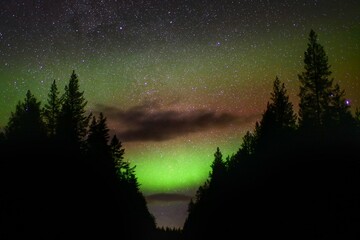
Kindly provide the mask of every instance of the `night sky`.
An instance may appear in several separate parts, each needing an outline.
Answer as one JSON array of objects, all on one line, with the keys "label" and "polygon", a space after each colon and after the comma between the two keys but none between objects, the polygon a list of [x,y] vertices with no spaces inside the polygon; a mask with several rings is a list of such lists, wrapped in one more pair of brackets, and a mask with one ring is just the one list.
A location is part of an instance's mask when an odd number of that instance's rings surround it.
[{"label": "night sky", "polygon": [[94,113],[104,112],[112,134],[116,133],[125,148],[125,158],[136,166],[136,172],[142,191],[147,198],[149,210],[155,215],[158,226],[182,227],[186,214],[187,205],[197,188],[207,179],[217,146],[225,157],[236,152],[240,146],[242,137],[247,130],[252,130],[256,121],[260,119],[272,92],[272,83],[277,75],[285,84],[296,112],[298,108],[299,81],[297,75],[303,71],[303,58],[310,30],[314,29],[329,58],[334,79],[345,91],[354,111],[360,104],[360,0],[243,0],[239,1],[219,0],[191,0],[186,1],[164,0],[102,0],[98,1],[92,0],[0,0],[0,128],[5,126],[18,101],[23,100],[29,88],[44,105],[51,83],[55,79],[62,94],[73,70],[78,74],[80,86],[88,103],[87,110]]}]

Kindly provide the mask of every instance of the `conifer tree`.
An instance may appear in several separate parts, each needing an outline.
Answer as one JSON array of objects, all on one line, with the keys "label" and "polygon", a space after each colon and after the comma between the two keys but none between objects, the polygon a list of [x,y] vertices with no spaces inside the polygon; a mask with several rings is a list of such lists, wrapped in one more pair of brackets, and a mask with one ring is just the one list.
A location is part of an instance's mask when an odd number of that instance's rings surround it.
[{"label": "conifer tree", "polygon": [[215,184],[215,185],[222,181],[226,174],[226,167],[225,163],[222,158],[222,154],[218,146],[217,149],[215,153],[214,154],[214,160],[211,165],[210,182],[211,180],[210,184]]},{"label": "conifer tree", "polygon": [[305,71],[298,75],[301,84],[299,96],[300,98],[299,121],[300,127],[321,128],[327,126],[331,126],[345,124],[352,120],[348,105],[345,100],[344,95],[344,91],[339,88],[341,87],[337,84],[333,87],[333,79],[329,77],[332,73],[328,62],[328,58],[322,45],[318,43],[317,34],[311,29],[309,36],[309,41],[307,50],[304,55]]},{"label": "conifer tree", "polygon": [[106,123],[106,119],[103,114],[104,113],[100,113],[97,121],[95,116],[93,116],[93,117],[89,127],[89,134],[87,140],[87,141],[90,146],[90,148],[98,148],[107,149],[107,145],[109,140],[109,130]]},{"label": "conifer tree", "polygon": [[137,191],[139,191],[139,186],[140,186],[137,180],[135,172],[136,166],[130,166],[130,162],[124,161],[124,156],[125,150],[122,146],[122,144],[116,136],[117,135],[114,135],[110,143],[110,149],[117,175],[122,182],[125,183],[130,186]]},{"label": "conifer tree", "polygon": [[41,117],[41,107],[40,109],[41,102],[38,101],[32,93],[28,90],[25,97],[24,101],[17,104],[15,112],[11,113],[11,115],[8,124],[5,128],[5,134],[8,139],[15,139],[19,141],[33,141],[45,138],[45,126],[43,121]]},{"label": "conifer tree", "polygon": [[112,158],[112,154],[110,148],[108,144],[109,140],[109,130],[106,123],[106,119],[101,112],[97,120],[94,115],[90,124],[89,129],[88,135],[86,143],[87,148],[86,151],[87,155],[87,159],[93,168],[96,173],[104,179],[110,180],[114,179],[116,175],[116,171],[114,162]]},{"label": "conifer tree", "polygon": [[345,91],[340,89],[340,86],[336,83],[330,95],[330,100],[328,109],[325,120],[327,125],[332,127],[337,126],[343,126],[348,124],[351,125],[353,121],[353,119],[350,110],[350,106],[346,99],[345,98]]},{"label": "conifer tree", "polygon": [[89,154],[90,152],[90,157],[104,157],[108,156],[111,157],[110,149],[108,145],[109,137],[109,130],[106,123],[106,119],[102,113],[100,113],[98,119],[94,116],[93,115],[92,120],[89,126],[89,128],[87,140],[87,150]]},{"label": "conifer tree", "polygon": [[331,74],[330,67],[327,56],[322,45],[318,43],[317,34],[311,29],[309,36],[309,41],[307,50],[304,54],[305,71],[298,75],[301,86],[299,95],[300,99],[299,109],[300,125],[301,127],[308,126],[319,127],[323,125],[325,113],[329,105],[332,88],[333,79],[329,79]]},{"label": "conifer tree", "polygon": [[48,131],[50,135],[50,136],[54,136],[56,133],[57,122],[61,107],[61,100],[59,96],[59,92],[56,83],[55,79],[51,86],[50,91],[48,95],[47,103],[45,104],[43,112],[44,116],[44,119],[46,123]]},{"label": "conifer tree", "polygon": [[114,163],[116,171],[118,176],[121,177],[121,171],[126,164],[124,161],[124,157],[125,149],[122,148],[122,144],[119,140],[116,135],[114,135],[111,140],[110,145],[110,149],[111,153]]},{"label": "conifer tree", "polygon": [[271,94],[270,102],[267,103],[267,108],[264,113],[261,120],[256,132],[259,139],[266,138],[279,138],[282,134],[291,130],[295,129],[296,123],[296,116],[293,110],[293,106],[291,102],[289,102],[289,97],[286,90],[284,83],[281,83],[277,76],[273,84],[273,91]]},{"label": "conifer tree", "polygon": [[[239,150],[237,153],[238,157],[239,155],[242,157],[247,157],[253,155],[255,152],[257,141],[256,131],[253,133],[249,131],[248,130],[242,139],[243,141]],[[257,121],[256,126],[255,130],[256,129],[259,129],[259,124]]]},{"label": "conifer tree", "polygon": [[287,129],[291,128],[295,128],[296,120],[296,116],[293,110],[293,106],[291,102],[289,102],[289,97],[286,90],[284,83],[281,83],[277,76],[273,84],[273,91],[270,98],[272,102],[268,104],[267,114],[270,115],[274,127]]},{"label": "conifer tree", "polygon": [[62,97],[63,102],[59,116],[59,122],[57,131],[62,138],[64,140],[70,144],[75,145],[80,145],[87,133],[87,129],[89,121],[91,115],[86,116],[85,105],[86,107],[87,102],[83,96],[84,92],[81,92],[79,88],[79,82],[78,77],[75,73],[75,71],[73,71],[70,79],[68,85],[65,86],[65,91]]}]

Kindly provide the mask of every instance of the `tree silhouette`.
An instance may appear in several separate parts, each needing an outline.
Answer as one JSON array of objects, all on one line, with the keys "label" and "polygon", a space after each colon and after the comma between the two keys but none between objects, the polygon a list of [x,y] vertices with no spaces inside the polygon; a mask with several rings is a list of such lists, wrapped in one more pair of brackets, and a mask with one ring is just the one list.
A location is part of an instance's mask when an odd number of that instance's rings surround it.
[{"label": "tree silhouette", "polygon": [[135,171],[135,166],[124,160],[124,149],[115,134],[109,143],[110,136],[105,117],[102,112],[96,117],[86,116],[85,106],[86,102],[83,93],[79,89],[78,76],[73,72],[61,100],[58,96],[56,81],[52,83],[46,106],[41,110],[41,104],[29,90],[24,100],[16,105],[16,109],[11,115],[8,123],[0,135],[0,150],[3,155],[0,162],[0,207],[1,215],[0,224],[5,231],[0,231],[0,239],[19,239],[33,237],[46,238],[53,235],[55,239],[63,239],[70,235],[76,238],[94,238],[109,239],[118,234],[127,239],[156,239],[156,234],[162,235],[156,229],[154,218],[148,210],[145,199],[140,190]]},{"label": "tree silhouette", "polygon": [[15,112],[11,113],[11,115],[8,123],[4,130],[5,130],[5,134],[8,138],[23,142],[28,141],[31,139],[34,141],[45,138],[45,125],[42,119],[41,114],[41,110],[40,106],[41,104],[29,90],[26,92],[26,97],[23,102],[20,102],[17,104]]},{"label": "tree silhouette", "polygon": [[133,172],[134,171],[130,171],[130,166],[129,162],[124,161],[124,157],[125,149],[122,148],[122,144],[119,140],[116,135],[114,135],[111,141],[110,146],[111,152],[115,166],[116,172],[119,178],[124,181],[127,181],[127,178],[132,174],[129,172]]},{"label": "tree silhouette", "polygon": [[214,155],[214,159],[211,165],[211,171],[209,176],[210,180],[210,185],[216,185],[213,187],[222,187],[222,183],[224,178],[226,174],[227,168],[224,161],[223,162],[222,154],[219,148],[218,146]]},{"label": "tree silhouette", "polygon": [[[3,140],[0,147],[1,151],[0,172],[1,179],[0,188],[0,195],[1,213],[2,217],[0,221],[2,228],[0,232],[0,238],[5,239],[24,238],[26,232],[35,231],[37,225],[41,225],[47,229],[48,225],[41,220],[48,213],[47,204],[43,201],[49,197],[50,188],[47,182],[49,179],[49,169],[52,169],[52,162],[46,161],[48,156],[48,149],[46,127],[41,115],[41,104],[32,93],[28,89],[25,99],[17,104],[14,112],[12,112],[7,125],[4,130]],[[49,230],[44,230],[44,234]]]},{"label": "tree silhouette", "polygon": [[86,111],[84,107],[88,104],[79,88],[79,80],[74,70],[67,85],[65,87],[65,91],[62,97],[63,102],[59,116],[58,133],[64,141],[72,145],[80,145],[87,133],[87,129],[88,125],[91,115],[85,116]]},{"label": "tree silhouette", "polygon": [[[241,156],[248,157],[254,154],[257,142],[257,140],[256,129],[255,132],[253,133],[249,131],[248,130],[242,139],[242,143],[240,148],[238,152]],[[256,128],[257,130],[259,128],[259,124],[257,122],[256,124]]]},{"label": "tree silhouette", "polygon": [[267,107],[262,116],[260,123],[256,123],[255,128],[254,134],[256,139],[255,148],[272,148],[277,147],[287,141],[289,135],[293,134],[295,130],[296,126],[296,115],[293,110],[293,106],[289,99],[284,83],[281,83],[277,76],[273,84],[273,91],[271,94],[270,102],[267,103]]},{"label": "tree silhouette", "polygon": [[105,146],[107,146],[110,136],[109,135],[109,130],[106,123],[106,119],[103,114],[102,112],[98,114],[100,115],[99,116],[97,121],[95,116],[93,116],[93,117],[89,127],[89,135],[87,139],[87,141],[90,145],[94,146],[95,145],[105,148]]},{"label": "tree silhouette", "polygon": [[246,132],[238,152],[230,157],[222,164],[220,149],[215,152],[215,159],[211,166],[213,171],[203,185],[198,188],[195,199],[189,202],[188,215],[183,228],[183,235],[186,240],[201,239],[210,239],[217,235],[222,239],[240,238],[255,239],[274,237],[278,239],[357,239],[360,235],[358,227],[360,210],[360,163],[357,152],[360,146],[360,111],[356,110],[354,118],[351,114],[349,104],[346,100],[344,92],[337,84],[332,85],[333,80],[329,80],[330,72],[327,58],[322,46],[318,44],[315,32],[310,32],[308,49],[305,53],[305,71],[299,77],[301,84],[300,95],[299,128],[296,123],[296,117],[284,84],[276,77],[270,99],[260,121],[256,123],[253,131]]},{"label": "tree silhouette", "polygon": [[89,127],[88,136],[86,141],[87,145],[87,158],[93,167],[94,171],[101,175],[102,178],[112,178],[116,176],[115,166],[111,153],[110,148],[108,144],[110,136],[109,135],[109,130],[106,123],[106,119],[101,112],[97,120],[95,116],[93,116]]},{"label": "tree silhouette", "polygon": [[61,100],[59,96],[59,92],[56,83],[55,79],[51,86],[50,91],[48,95],[47,103],[45,105],[43,111],[44,119],[46,123],[48,131],[50,136],[55,136],[56,132],[57,124],[60,111],[61,107]]},{"label": "tree silhouette", "polygon": [[309,36],[309,41],[307,49],[304,56],[305,71],[298,75],[301,86],[299,95],[300,99],[299,110],[300,127],[321,127],[324,123],[324,117],[330,103],[330,98],[332,91],[332,87],[333,79],[328,79],[331,74],[330,67],[328,63],[328,58],[322,45],[318,43],[317,34],[311,29]]},{"label": "tree silhouette", "polygon": [[214,155],[214,159],[211,165],[211,170],[208,179],[198,189],[195,196],[195,200],[191,200],[188,206],[188,216],[184,224],[184,235],[185,239],[205,239],[211,237],[215,233],[218,235],[224,228],[223,222],[226,225],[226,221],[219,223],[218,219],[221,219],[228,214],[227,211],[224,211],[224,206],[219,203],[223,200],[227,201],[228,195],[227,197],[228,186],[226,186],[227,182],[227,167],[226,162],[223,161],[222,154],[218,146]]},{"label": "tree silhouette", "polygon": [[122,170],[126,164],[124,161],[124,159],[125,149],[122,148],[122,144],[119,140],[116,135],[114,135],[110,143],[110,149],[111,153],[115,166],[116,172],[120,179],[122,176]]},{"label": "tree silhouette", "polygon": [[273,91],[271,94],[271,103],[268,102],[267,107],[263,115],[262,119],[260,123],[261,133],[259,134],[267,134],[269,131],[274,133],[283,130],[288,130],[295,129],[296,123],[296,116],[293,110],[293,106],[291,102],[289,102],[289,97],[286,90],[284,83],[281,83],[277,76],[273,84]]},{"label": "tree silhouette", "polygon": [[330,100],[328,109],[327,114],[325,117],[326,125],[330,127],[336,127],[348,125],[352,125],[353,123],[353,118],[350,111],[350,105],[345,98],[345,91],[340,89],[340,86],[336,83],[330,95]]}]

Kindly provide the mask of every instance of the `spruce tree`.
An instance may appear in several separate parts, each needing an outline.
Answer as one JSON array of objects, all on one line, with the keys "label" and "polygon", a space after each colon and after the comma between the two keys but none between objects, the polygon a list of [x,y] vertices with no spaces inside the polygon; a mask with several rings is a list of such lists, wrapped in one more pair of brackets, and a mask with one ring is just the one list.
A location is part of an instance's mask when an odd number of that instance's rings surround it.
[{"label": "spruce tree", "polygon": [[130,166],[130,162],[124,161],[124,156],[125,150],[122,146],[122,144],[116,136],[117,135],[114,135],[110,143],[110,150],[117,175],[121,182],[125,184],[131,188],[137,190],[135,191],[140,191],[139,186],[140,186],[137,180],[135,172],[136,166]]},{"label": "spruce tree", "polygon": [[298,75],[301,84],[300,89],[299,119],[300,127],[310,128],[314,129],[327,127],[343,127],[350,124],[353,124],[353,119],[350,112],[350,108],[345,99],[345,94],[338,84],[333,85],[333,79],[329,77],[332,74],[327,56],[322,45],[318,43],[317,36],[315,32],[311,29],[309,36],[309,41],[307,50],[304,55],[305,71]]},{"label": "spruce tree", "polygon": [[100,113],[97,121],[95,116],[93,116],[93,117],[89,127],[89,134],[87,139],[87,143],[91,146],[89,147],[106,149],[109,139],[109,130],[106,123],[106,119],[103,114],[104,113]]},{"label": "spruce tree", "polygon": [[[255,150],[257,142],[257,137],[256,130],[254,134],[253,132],[247,131],[245,135],[243,136],[242,141],[243,141],[239,150],[237,153],[237,156],[240,157],[246,157],[244,158],[251,156],[255,153]],[[260,123],[256,122],[256,129],[259,129],[259,124]]]},{"label": "spruce tree", "polygon": [[350,111],[350,106],[346,99],[345,98],[345,91],[340,89],[340,88],[339,84],[335,84],[330,96],[330,100],[328,109],[325,120],[326,125],[332,127],[344,126],[348,125],[349,127],[354,123],[353,118]]},{"label": "spruce tree", "polygon": [[74,146],[80,145],[87,133],[88,122],[89,122],[91,115],[86,116],[85,106],[88,104],[83,95],[85,92],[81,92],[79,88],[79,82],[78,77],[75,73],[75,71],[73,71],[70,79],[68,85],[65,86],[65,91],[62,97],[63,102],[59,116],[59,122],[57,131],[63,141]]},{"label": "spruce tree", "polygon": [[222,182],[223,182],[223,178],[225,177],[226,173],[226,166],[224,161],[223,160],[221,151],[220,150],[218,146],[217,149],[215,153],[214,154],[214,160],[211,165],[210,182],[210,184],[211,186],[216,185],[216,186]]},{"label": "spruce tree", "polygon": [[271,94],[271,102],[267,102],[267,108],[264,113],[261,120],[256,132],[260,141],[264,138],[275,138],[277,139],[283,136],[283,134],[295,129],[296,123],[296,116],[293,110],[293,106],[291,102],[289,102],[289,97],[286,90],[284,83],[281,83],[277,76],[273,84],[273,91]]},{"label": "spruce tree", "polygon": [[45,125],[42,119],[41,114],[41,107],[40,109],[41,102],[39,102],[31,92],[32,91],[28,90],[25,97],[24,101],[17,104],[15,112],[12,112],[8,123],[5,129],[5,134],[8,139],[15,139],[18,141],[28,141],[33,142],[37,140],[43,140],[45,136]]},{"label": "spruce tree", "polygon": [[61,100],[59,96],[59,92],[56,83],[55,79],[51,86],[50,91],[48,95],[47,103],[45,105],[43,110],[44,118],[45,121],[47,126],[48,131],[50,136],[54,136],[56,133],[57,122],[60,111],[61,105]]},{"label": "spruce tree", "polygon": [[110,145],[110,150],[114,163],[116,171],[118,176],[121,177],[121,171],[126,164],[126,162],[124,162],[124,157],[125,149],[122,148],[122,144],[119,140],[116,135],[114,135],[111,140]]},{"label": "spruce tree", "polygon": [[109,130],[106,123],[106,119],[101,112],[97,120],[95,116],[93,116],[89,127],[89,131],[86,143],[87,162],[89,162],[94,172],[104,180],[109,181],[114,181],[116,175],[116,171],[110,148],[108,144],[109,140]]},{"label": "spruce tree", "polygon": [[327,56],[322,45],[318,43],[317,34],[311,29],[309,36],[309,41],[307,50],[304,54],[305,71],[298,75],[301,86],[299,95],[300,99],[299,119],[300,127],[318,127],[323,126],[326,112],[330,103],[330,95],[331,97],[333,79],[329,78],[331,74],[330,67]]}]

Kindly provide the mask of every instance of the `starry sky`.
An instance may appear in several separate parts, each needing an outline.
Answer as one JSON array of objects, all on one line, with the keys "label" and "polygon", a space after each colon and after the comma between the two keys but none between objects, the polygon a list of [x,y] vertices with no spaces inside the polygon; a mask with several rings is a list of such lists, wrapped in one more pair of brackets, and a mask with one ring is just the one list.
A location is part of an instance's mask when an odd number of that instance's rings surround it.
[{"label": "starry sky", "polygon": [[334,79],[345,91],[353,110],[360,105],[360,1],[356,0],[190,0],[63,0],[0,0],[0,128],[5,126],[18,101],[24,99],[26,92],[29,88],[41,102],[45,103],[52,81],[56,80],[61,93],[73,70],[78,74],[81,88],[88,103],[87,110],[94,113],[104,112],[112,134],[116,134],[125,147],[125,158],[136,166],[136,172],[142,191],[147,198],[149,210],[154,214],[158,226],[182,227],[186,214],[187,204],[197,189],[207,178],[216,147],[220,147],[224,157],[236,152],[246,131],[251,130],[265,109],[276,75],[284,83],[297,113],[299,85],[297,74],[303,71],[303,58],[310,30],[314,29],[329,58]]}]

